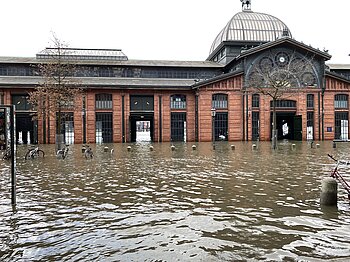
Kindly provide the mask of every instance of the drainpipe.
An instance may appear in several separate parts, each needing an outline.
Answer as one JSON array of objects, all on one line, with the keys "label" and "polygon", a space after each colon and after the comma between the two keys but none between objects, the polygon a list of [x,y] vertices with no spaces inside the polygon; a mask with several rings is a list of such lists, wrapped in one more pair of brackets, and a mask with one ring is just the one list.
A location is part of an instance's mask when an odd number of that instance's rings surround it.
[{"label": "drainpipe", "polygon": [[199,142],[199,137],[198,122],[198,108],[199,96],[196,92],[195,97],[195,141],[198,142]]},{"label": "drainpipe", "polygon": [[318,121],[318,129],[319,131],[318,140],[321,141],[321,95],[319,91],[318,96],[318,119],[317,117]]},{"label": "drainpipe", "polygon": [[161,142],[162,142],[162,97],[163,96],[159,95],[159,136],[158,141]]},{"label": "drainpipe", "polygon": [[242,105],[243,119],[242,117],[243,121],[242,120],[243,135],[242,140],[246,139],[245,138],[245,119],[244,115],[245,107],[245,92],[244,90],[242,97]]},{"label": "drainpipe", "polygon": [[43,138],[42,136],[43,141],[43,144],[46,144],[46,114],[47,113],[43,112],[42,119],[42,124],[43,122],[42,126]]},{"label": "drainpipe", "polygon": [[82,113],[83,131],[83,144],[86,144],[86,98],[87,97],[83,96],[83,102],[82,100],[83,104]]},{"label": "drainpipe", "polygon": [[326,81],[325,70],[325,66],[323,63],[323,85],[321,91],[322,104],[321,113],[321,122],[322,136],[322,140],[323,142],[325,138],[324,131],[324,94],[326,86]]},{"label": "drainpipe", "polygon": [[248,141],[249,132],[248,131],[249,120],[248,103],[248,94],[246,91],[246,141]]},{"label": "drainpipe", "polygon": [[122,95],[122,143],[125,143],[125,112],[124,107],[125,101],[125,97],[126,96]]}]

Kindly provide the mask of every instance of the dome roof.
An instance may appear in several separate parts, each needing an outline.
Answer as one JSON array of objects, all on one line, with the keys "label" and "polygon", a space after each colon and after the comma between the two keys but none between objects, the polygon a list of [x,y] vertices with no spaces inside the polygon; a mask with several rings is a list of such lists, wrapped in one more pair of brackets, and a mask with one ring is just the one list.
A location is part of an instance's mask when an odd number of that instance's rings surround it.
[{"label": "dome roof", "polygon": [[224,41],[251,42],[265,42],[274,41],[279,38],[283,36],[287,36],[291,37],[291,33],[287,26],[283,22],[277,18],[273,16],[266,14],[253,12],[249,10],[240,12],[233,16],[231,20],[227,24],[220,32],[214,41],[211,47],[210,54]]}]

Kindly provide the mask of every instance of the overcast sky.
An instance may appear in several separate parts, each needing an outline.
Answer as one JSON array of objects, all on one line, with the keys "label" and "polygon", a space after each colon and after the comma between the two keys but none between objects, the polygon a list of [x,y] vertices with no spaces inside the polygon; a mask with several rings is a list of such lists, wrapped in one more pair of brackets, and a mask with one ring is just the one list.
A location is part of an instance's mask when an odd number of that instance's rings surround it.
[{"label": "overcast sky", "polygon": [[[175,1],[165,0],[27,0],[12,0],[10,1],[1,1],[0,21],[1,27],[0,56],[32,56],[49,45],[52,33],[54,31],[58,38],[68,43],[70,47],[89,48],[108,48],[121,49],[131,59],[178,60],[187,60],[204,61],[208,56],[211,45],[217,34],[236,13],[242,10],[240,0],[179,0]],[[252,11],[266,13],[275,16],[284,22],[290,29],[295,39],[309,45],[322,50],[326,48],[332,56],[331,63],[350,63],[350,32],[349,28],[350,20],[350,0],[331,1],[327,0],[252,0]]]}]

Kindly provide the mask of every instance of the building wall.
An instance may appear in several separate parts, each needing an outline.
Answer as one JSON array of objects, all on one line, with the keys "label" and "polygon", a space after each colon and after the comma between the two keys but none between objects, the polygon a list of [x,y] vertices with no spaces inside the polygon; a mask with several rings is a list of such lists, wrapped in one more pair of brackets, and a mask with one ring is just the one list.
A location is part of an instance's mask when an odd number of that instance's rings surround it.
[{"label": "building wall", "polygon": [[[345,109],[335,109],[335,105],[334,101],[335,95],[340,94],[345,94],[350,96],[350,84],[335,78],[327,77],[326,80],[326,89],[324,95],[324,132],[325,140],[331,140],[335,138],[335,112],[349,112],[349,106]],[[348,105],[349,103],[349,97],[348,99]],[[331,129],[333,131],[328,131]]]},{"label": "building wall", "polygon": [[[96,118],[96,112],[112,112],[113,116],[113,142],[118,143],[131,141],[130,128],[130,95],[139,95],[154,96],[154,136],[153,138],[155,142],[165,141],[170,141],[171,137],[171,112],[182,112],[186,113],[187,131],[187,141],[195,141],[195,96],[193,91],[177,91],[173,90],[165,91],[157,91],[153,92],[149,91],[141,90],[136,91],[132,90],[128,91],[114,90],[93,90],[89,90],[86,95],[86,127],[87,143],[96,143],[96,130],[95,126]],[[113,101],[111,110],[95,110],[95,95],[105,93],[112,94]],[[74,117],[75,143],[82,143],[83,139],[83,132],[82,117],[79,111],[75,113]],[[186,109],[170,109],[170,96],[176,94],[181,94],[186,95]],[[122,100],[124,96],[124,128],[125,138],[123,142],[122,134]],[[160,127],[160,116],[162,126]],[[51,128],[53,128],[53,123],[52,121]],[[160,106],[160,98],[161,100],[161,109]],[[53,143],[51,139],[49,143]],[[161,133],[159,129],[162,128]]]},{"label": "building wall", "polygon": [[[211,111],[213,94],[226,94],[228,98],[228,107],[224,109],[218,109],[217,112],[228,112],[228,141],[236,141],[247,140],[252,140],[252,91],[247,92],[248,102],[246,101],[242,86],[242,74],[201,86],[195,90],[181,90],[174,88],[169,88],[161,90],[145,89],[136,90],[118,89],[90,89],[85,93],[86,105],[85,115],[86,119],[86,143],[96,143],[96,112],[113,112],[113,143],[130,142],[130,95],[154,95],[154,142],[167,142],[171,140],[171,112],[186,112],[187,131],[186,136],[189,143],[196,140],[196,129],[195,125],[196,119],[195,105],[196,95],[198,96],[198,138],[200,142],[212,141],[212,122]],[[349,108],[335,109],[334,104],[335,94],[346,94],[350,98],[350,85],[347,81],[328,75],[326,79],[326,86],[324,95],[318,87],[308,88],[287,97],[287,99],[296,101],[297,107],[294,114],[302,116],[302,128],[303,140],[307,140],[307,111],[314,111],[314,139],[334,140],[335,136],[335,112],[349,112]],[[270,107],[270,98],[260,94],[259,123],[259,139],[269,141],[271,132]],[[38,143],[55,143],[55,117],[46,115],[46,123],[42,119],[38,119]],[[83,137],[84,129],[83,122],[82,99],[77,99],[76,104],[78,108],[74,113],[74,137],[75,143],[83,143]],[[107,93],[112,94],[112,109],[104,110],[96,110],[95,102],[96,94]],[[2,88],[3,104],[12,104],[12,95],[28,92],[26,88],[16,87],[18,88]],[[181,94],[186,95],[186,109],[170,109],[170,95]],[[314,94],[314,109],[307,108],[307,94]],[[124,140],[123,138],[122,121],[123,113],[122,102],[124,96]],[[324,121],[322,125],[322,104],[324,108]],[[46,130],[45,137],[42,131]]]},{"label": "building wall", "polygon": [[209,84],[200,88],[197,92],[199,99],[198,113],[199,127],[199,141],[204,142],[212,141],[212,118],[211,114],[212,104],[212,98],[214,94],[224,94],[228,96],[228,107],[223,109],[217,109],[216,112],[228,112],[228,140],[233,141],[242,140],[243,138],[242,134],[243,128],[242,124],[243,114],[243,100],[241,88],[242,78],[241,76],[236,76],[222,81],[217,83]]}]

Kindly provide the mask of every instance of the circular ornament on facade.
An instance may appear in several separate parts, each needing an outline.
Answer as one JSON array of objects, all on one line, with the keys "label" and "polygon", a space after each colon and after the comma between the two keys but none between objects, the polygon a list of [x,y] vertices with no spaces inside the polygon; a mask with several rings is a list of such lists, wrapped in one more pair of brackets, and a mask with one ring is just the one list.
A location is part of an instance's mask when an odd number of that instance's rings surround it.
[{"label": "circular ornament on facade", "polygon": [[262,57],[259,63],[259,65],[260,69],[264,72],[269,71],[273,68],[273,60],[271,58],[267,57]]},{"label": "circular ornament on facade", "polygon": [[301,77],[301,81],[303,86],[314,86],[316,83],[316,78],[313,73],[309,72],[304,72],[306,73],[303,73]]},{"label": "circular ornament on facade", "polygon": [[265,85],[265,81],[263,75],[260,73],[256,72],[252,72],[252,74],[251,72],[249,76],[248,80],[249,78],[249,83],[253,84],[255,86],[259,86],[263,87]]},{"label": "circular ornament on facade", "polygon": [[283,67],[287,65],[289,61],[289,55],[285,52],[281,52],[277,53],[275,57],[275,61],[278,66]]},{"label": "circular ornament on facade", "polygon": [[299,57],[295,57],[291,62],[290,69],[292,72],[300,73],[298,72],[305,72],[307,69],[307,60],[304,59]]}]

